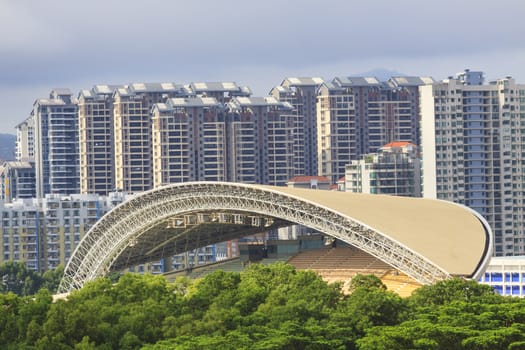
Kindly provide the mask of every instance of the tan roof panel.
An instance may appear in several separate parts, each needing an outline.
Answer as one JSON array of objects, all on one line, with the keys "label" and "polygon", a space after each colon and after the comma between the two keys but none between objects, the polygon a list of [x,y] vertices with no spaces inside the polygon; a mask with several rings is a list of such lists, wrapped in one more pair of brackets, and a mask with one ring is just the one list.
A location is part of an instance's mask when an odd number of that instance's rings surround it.
[{"label": "tan roof panel", "polygon": [[261,186],[310,201],[344,215],[384,234],[425,257],[452,275],[472,276],[485,258],[489,244],[489,238],[483,224],[474,212],[465,207],[449,202],[438,200],[381,195],[375,195],[355,193],[266,186]]}]

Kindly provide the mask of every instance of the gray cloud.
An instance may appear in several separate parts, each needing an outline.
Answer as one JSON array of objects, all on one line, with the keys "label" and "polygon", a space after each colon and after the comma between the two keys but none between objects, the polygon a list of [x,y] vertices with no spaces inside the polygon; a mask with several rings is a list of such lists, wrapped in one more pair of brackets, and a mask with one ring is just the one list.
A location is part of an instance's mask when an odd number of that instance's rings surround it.
[{"label": "gray cloud", "polygon": [[[0,5],[0,52],[0,119],[29,110],[30,106],[17,106],[9,95],[11,91],[34,93],[33,86],[88,88],[97,83],[125,83],[133,81],[166,81],[185,82],[203,80],[235,80],[252,87],[259,93],[265,93],[288,75],[316,75],[330,79],[337,75],[350,75],[381,67],[411,74],[431,75],[439,79],[468,67],[485,70],[489,74],[513,75],[525,82],[525,69],[523,63],[525,23],[521,18],[525,10],[525,3],[521,0],[506,0],[495,2],[468,0],[457,1],[377,0],[362,2],[338,0],[245,1],[229,0],[163,1],[93,0],[88,3],[62,0],[1,0]],[[32,100],[41,96],[28,96]]]}]

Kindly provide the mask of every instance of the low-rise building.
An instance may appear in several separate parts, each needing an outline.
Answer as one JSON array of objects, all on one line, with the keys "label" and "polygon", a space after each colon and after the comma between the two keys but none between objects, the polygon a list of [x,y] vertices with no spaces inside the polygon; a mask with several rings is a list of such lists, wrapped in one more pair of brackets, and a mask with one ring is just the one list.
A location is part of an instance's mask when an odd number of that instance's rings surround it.
[{"label": "low-rise building", "polygon": [[414,197],[421,197],[421,186],[420,163],[416,145],[409,142],[391,142],[380,148],[379,152],[365,155],[359,160],[355,160],[346,166],[345,183],[345,190],[348,192],[354,192],[376,194],[383,194]]},{"label": "low-rise building", "polygon": [[34,161],[7,161],[0,168],[0,198],[5,202],[10,202],[15,199],[30,198],[36,197],[36,190],[35,167]]},{"label": "low-rise building", "polygon": [[69,195],[49,194],[41,199],[17,199],[10,203],[0,202],[0,229],[2,240],[0,247],[0,263],[11,260],[25,262],[30,269],[37,271],[45,271],[66,264],[73,251],[86,233],[106,212],[123,201],[126,197],[126,193],[113,193],[106,197],[95,195],[79,194]]},{"label": "low-rise building", "polygon": [[501,295],[523,297],[525,296],[525,256],[513,256],[511,257],[492,257],[484,274],[479,280],[480,283],[490,285],[497,293]]}]

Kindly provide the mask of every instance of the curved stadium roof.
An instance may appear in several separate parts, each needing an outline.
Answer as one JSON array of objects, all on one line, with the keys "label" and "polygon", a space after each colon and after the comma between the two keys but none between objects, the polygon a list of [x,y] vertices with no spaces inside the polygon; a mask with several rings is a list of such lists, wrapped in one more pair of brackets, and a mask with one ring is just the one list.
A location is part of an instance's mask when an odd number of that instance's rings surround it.
[{"label": "curved stadium roof", "polygon": [[330,191],[277,187],[267,187],[273,190],[299,197],[329,208],[364,224],[386,235],[429,259],[452,275],[467,276],[473,276],[479,267],[491,254],[492,244],[488,224],[484,223],[482,218],[473,211],[465,207],[451,202],[429,199]]},{"label": "curved stadium roof", "polygon": [[[477,278],[483,271],[492,253],[492,233],[486,221],[479,215],[466,207],[449,202],[427,199],[353,193],[219,182],[191,182],[164,186],[138,194],[114,208],[99,220],[84,237],[75,250],[66,267],[60,288],[63,293],[81,287],[85,282],[107,273],[111,268],[118,269],[159,258],[161,254],[175,254],[210,244],[245,236],[250,232],[254,233],[295,223],[305,225],[362,249],[413,277],[422,283],[430,283],[454,275]],[[213,218],[191,228],[174,228],[172,220],[188,215],[197,215],[203,213],[202,217]],[[234,221],[235,212],[244,215],[244,221]]]}]

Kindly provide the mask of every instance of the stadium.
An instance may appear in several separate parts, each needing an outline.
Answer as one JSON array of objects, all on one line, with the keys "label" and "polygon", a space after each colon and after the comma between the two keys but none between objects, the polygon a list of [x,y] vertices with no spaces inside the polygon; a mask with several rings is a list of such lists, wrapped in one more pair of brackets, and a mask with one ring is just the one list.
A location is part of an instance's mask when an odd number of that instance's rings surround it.
[{"label": "stadium", "polygon": [[[492,233],[486,221],[475,212],[463,206],[449,202],[429,199],[375,195],[220,182],[193,182],[164,186],[138,194],[111,210],[92,227],[76,248],[67,265],[59,289],[60,294],[80,288],[87,282],[113,271],[117,271],[212,244],[240,238],[296,224],[308,227],[340,244],[336,247],[323,245],[320,249],[305,249],[285,259],[298,268],[317,270],[326,280],[348,281],[355,273],[374,273],[384,280],[406,286],[429,284],[456,276],[477,279],[483,274],[492,253],[493,241]],[[278,244],[267,252],[267,257],[280,257]]]}]

